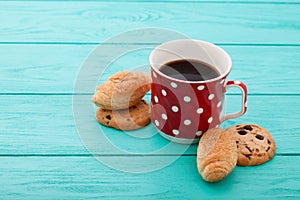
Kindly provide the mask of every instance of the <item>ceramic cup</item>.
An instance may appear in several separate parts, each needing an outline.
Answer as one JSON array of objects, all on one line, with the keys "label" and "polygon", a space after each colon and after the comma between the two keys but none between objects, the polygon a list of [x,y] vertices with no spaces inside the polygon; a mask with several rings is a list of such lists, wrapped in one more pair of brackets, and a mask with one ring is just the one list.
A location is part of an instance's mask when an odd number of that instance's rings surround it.
[{"label": "ceramic cup", "polygon": [[[232,68],[232,64],[230,56],[221,48],[211,43],[198,40],[182,39],[167,42],[158,46],[151,52],[149,60],[150,60],[152,82],[151,89],[151,114],[152,122],[162,136],[174,142],[188,144],[198,142],[202,134],[210,128],[219,127],[222,122],[228,119],[239,117],[245,113],[247,108],[247,87],[240,81],[227,81],[226,79]],[[221,74],[215,78],[203,81],[191,81],[176,79],[165,74],[160,71],[160,67],[167,63],[174,61],[188,59],[196,60],[207,63],[212,66]],[[232,114],[225,114],[222,112],[224,99],[226,90],[233,86],[240,88],[242,93],[242,107],[240,111]]]}]

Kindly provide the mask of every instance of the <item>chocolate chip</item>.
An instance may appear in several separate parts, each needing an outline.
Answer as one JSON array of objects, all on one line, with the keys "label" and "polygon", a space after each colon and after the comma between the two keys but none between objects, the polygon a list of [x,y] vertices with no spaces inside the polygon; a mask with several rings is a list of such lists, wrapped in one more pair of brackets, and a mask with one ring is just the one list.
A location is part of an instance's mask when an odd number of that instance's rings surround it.
[{"label": "chocolate chip", "polygon": [[258,148],[254,149],[257,151],[255,152],[259,152],[259,149]]},{"label": "chocolate chip", "polygon": [[137,108],[134,104],[133,108]]},{"label": "chocolate chip", "polygon": [[236,141],[236,144],[240,143],[238,142],[240,141]]},{"label": "chocolate chip", "polygon": [[236,127],[239,127],[241,125],[236,125]]},{"label": "chocolate chip", "polygon": [[140,100],[143,102],[141,103],[147,104],[145,100]]},{"label": "chocolate chip", "polygon": [[249,151],[250,152],[252,153],[252,151],[247,145],[246,147]]},{"label": "chocolate chip", "polygon": [[254,129],[249,125],[245,125],[247,126],[242,127],[247,130],[252,131]]},{"label": "chocolate chip", "polygon": [[271,144],[271,143],[269,139],[268,138],[267,142],[270,146]]},{"label": "chocolate chip", "polygon": [[111,120],[111,116],[109,115],[108,115],[105,117],[109,120]]},{"label": "chocolate chip", "polygon": [[261,135],[257,134],[255,137],[260,140],[263,140],[265,138]]},{"label": "chocolate chip", "polygon": [[246,135],[248,133],[243,129],[241,129],[241,130],[237,132],[241,135]]},{"label": "chocolate chip", "polygon": [[269,146],[266,151],[268,152],[270,150],[270,146]]},{"label": "chocolate chip", "polygon": [[249,159],[250,161],[251,159],[252,154],[242,154]]}]

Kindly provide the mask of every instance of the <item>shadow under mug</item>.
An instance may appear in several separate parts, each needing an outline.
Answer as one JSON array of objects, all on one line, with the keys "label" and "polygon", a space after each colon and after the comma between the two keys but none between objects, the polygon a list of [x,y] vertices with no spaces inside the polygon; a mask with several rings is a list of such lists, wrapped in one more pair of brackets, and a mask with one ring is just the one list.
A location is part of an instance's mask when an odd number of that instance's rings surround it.
[{"label": "shadow under mug", "polygon": [[[158,46],[151,52],[149,60],[150,60],[152,84],[151,87],[151,114],[152,122],[163,137],[177,143],[189,144],[198,142],[202,134],[210,128],[219,127],[222,122],[228,119],[239,117],[245,113],[247,108],[247,87],[240,81],[227,81],[226,79],[232,68],[232,64],[230,56],[221,48],[211,43],[198,40],[182,39],[180,40],[175,40],[164,43]],[[220,75],[215,78],[203,81],[191,81],[176,79],[169,76],[163,73],[158,69],[165,64],[177,60],[197,60],[208,64],[215,67],[218,71]],[[223,114],[222,112],[224,99],[226,90],[233,86],[240,88],[242,92],[242,109],[238,112],[231,114]]]}]

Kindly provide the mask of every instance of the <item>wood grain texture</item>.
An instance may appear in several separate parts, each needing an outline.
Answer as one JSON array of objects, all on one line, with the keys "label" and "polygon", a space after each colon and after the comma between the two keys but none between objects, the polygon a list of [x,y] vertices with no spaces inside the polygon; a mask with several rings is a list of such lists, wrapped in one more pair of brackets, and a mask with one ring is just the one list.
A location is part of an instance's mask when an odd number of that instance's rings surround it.
[{"label": "wood grain texture", "polygon": [[[84,0],[85,3],[86,2],[169,2],[174,3],[172,2],[181,3],[192,2],[199,3],[197,2],[204,3],[215,3],[220,4],[218,3],[225,4],[230,4],[234,3],[243,4],[261,4],[259,3],[266,4],[283,4],[287,3],[292,4],[296,4],[300,3],[300,1],[298,0],[268,0],[270,1],[262,0],[254,0],[250,1],[242,0],[112,0]],[[42,1],[49,2],[63,1],[66,2],[82,2],[83,0],[31,0],[29,1],[40,2],[44,2]],[[14,2],[28,2],[28,0],[14,0]],[[9,1],[11,0],[1,0],[1,2]]]},{"label": "wood grain texture", "polygon": [[[113,129],[99,126],[94,116],[94,108],[90,102],[90,96],[82,96],[82,102],[78,102],[78,106],[89,111],[84,115],[75,120],[81,122],[81,128],[78,136],[75,124],[73,114],[72,96],[56,95],[11,95],[7,96],[0,96],[0,139],[1,143],[0,148],[1,155],[46,154],[62,155],[83,154],[88,154],[81,142],[80,138],[84,137],[85,141],[94,143],[97,147],[89,150],[94,153],[110,155],[115,154],[129,155],[136,154],[166,154],[179,155],[183,153],[188,154],[195,154],[197,145],[193,145],[188,149],[183,145],[171,144],[160,136],[152,125],[148,126],[141,131],[125,132],[117,131]],[[300,127],[298,117],[300,114],[300,96],[249,96],[248,105],[248,112],[243,117],[227,121],[221,126],[224,128],[241,123],[254,123],[267,128],[272,134],[277,144],[277,153],[282,154],[299,153],[300,133]],[[227,97],[226,110],[227,113],[239,110],[240,100],[239,96],[234,95]]]},{"label": "wood grain texture", "polygon": [[[2,199],[86,199],[162,199],[168,198],[173,199],[222,199],[273,199],[277,198],[296,199],[300,198],[299,190],[300,178],[299,168],[300,162],[300,157],[286,157],[278,156],[269,162],[263,165],[254,167],[236,167],[232,173],[223,181],[213,184],[205,183],[197,172],[195,156],[184,157],[180,158],[174,163],[164,168],[154,172],[145,174],[133,174],[116,171],[105,166],[91,157],[1,157],[0,174],[0,182],[1,186],[0,191]],[[126,163],[126,157],[119,157],[119,159],[113,158],[116,162],[122,162]],[[153,161],[160,158],[153,156]],[[143,163],[143,165],[151,165],[151,163]]]},{"label": "wood grain texture", "polygon": [[[101,42],[117,34],[133,29],[151,27],[166,28],[174,30],[196,39],[201,39],[218,43],[290,44],[300,44],[299,32],[300,26],[299,17],[300,19],[300,4],[290,4],[286,3],[276,4],[250,4],[244,3],[220,4],[206,2],[202,3],[188,2],[183,3],[173,2],[83,2],[76,1],[72,3],[68,1],[58,2],[59,1],[51,2],[44,1],[38,2],[25,2],[27,3],[0,1],[1,10],[0,17],[1,24],[0,41],[3,42]],[[147,34],[141,42],[157,42],[157,37],[161,35],[159,32],[151,35]],[[134,42],[137,35],[133,35],[126,40]],[[142,30],[137,36],[142,36],[145,34]],[[170,35],[165,35],[166,39],[171,39]]]},{"label": "wood grain texture", "polygon": [[[128,69],[144,69],[148,70],[148,58],[151,51],[156,45],[104,45],[98,48],[103,50],[90,56],[91,51],[98,52],[95,45],[0,45],[0,53],[1,57],[0,68],[0,93],[73,93],[74,87],[74,83],[82,66],[88,57],[89,64],[86,65],[92,73],[84,78],[80,92],[85,93],[93,93],[97,85],[105,80],[114,73],[121,70]],[[274,46],[242,46],[220,45],[231,55],[233,62],[233,69],[228,79],[239,79],[246,83],[250,94],[300,94],[300,73],[299,69],[300,61],[300,47]],[[108,61],[113,63],[107,66],[104,64]],[[110,58],[114,54],[119,56]],[[127,49],[134,50],[126,52]],[[238,93],[233,90],[232,93]]]}]

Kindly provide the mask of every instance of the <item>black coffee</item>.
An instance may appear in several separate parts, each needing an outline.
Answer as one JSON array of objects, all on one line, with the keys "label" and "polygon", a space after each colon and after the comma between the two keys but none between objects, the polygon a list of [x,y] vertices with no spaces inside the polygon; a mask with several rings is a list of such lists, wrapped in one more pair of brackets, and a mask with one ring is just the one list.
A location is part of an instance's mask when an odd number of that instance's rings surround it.
[{"label": "black coffee", "polygon": [[165,74],[176,79],[191,81],[203,81],[215,78],[219,76],[220,74],[214,67],[206,63],[196,60],[177,60],[165,64],[159,68],[160,71]]}]

